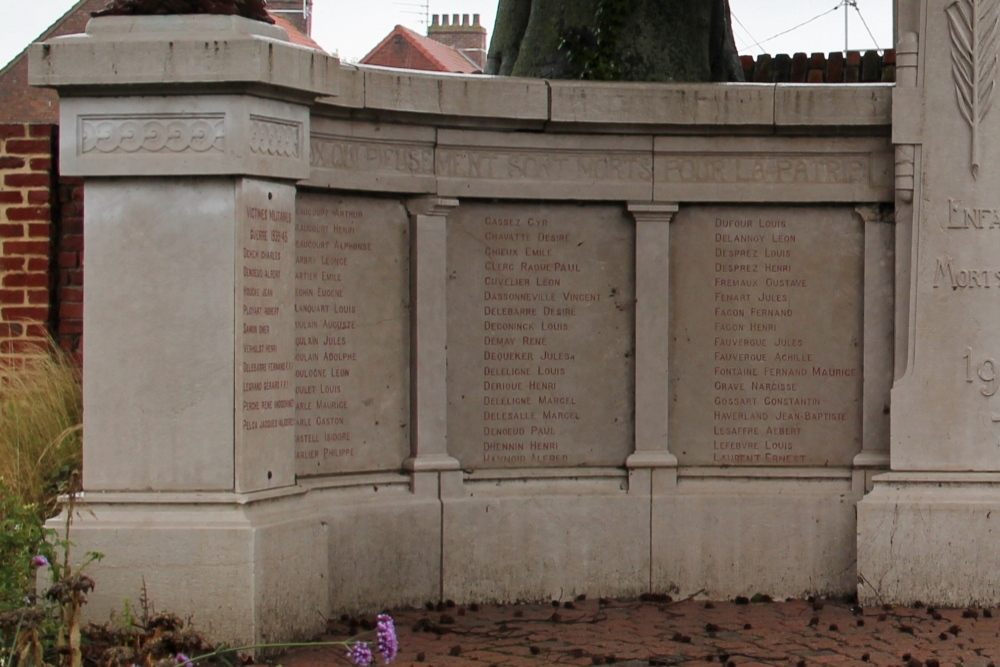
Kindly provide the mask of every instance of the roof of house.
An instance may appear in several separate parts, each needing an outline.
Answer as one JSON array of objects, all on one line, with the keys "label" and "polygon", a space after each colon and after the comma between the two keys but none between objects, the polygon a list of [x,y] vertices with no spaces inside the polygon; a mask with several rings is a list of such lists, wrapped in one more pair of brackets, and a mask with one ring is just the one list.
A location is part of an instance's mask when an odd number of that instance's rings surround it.
[{"label": "roof of house", "polygon": [[[28,61],[26,48],[5,66],[0,72],[0,123],[34,123],[57,124],[59,119],[57,93],[53,90],[35,87],[28,85]],[[32,42],[38,42],[65,35],[84,33],[92,12],[105,8],[108,0],[77,0],[79,1]],[[290,41],[294,44],[326,52],[321,46],[280,15],[273,15],[276,24],[287,32]]]},{"label": "roof of house", "polygon": [[478,66],[458,50],[421,35],[401,25],[397,25],[382,41],[360,60],[360,64],[431,71],[474,74],[483,72]]}]

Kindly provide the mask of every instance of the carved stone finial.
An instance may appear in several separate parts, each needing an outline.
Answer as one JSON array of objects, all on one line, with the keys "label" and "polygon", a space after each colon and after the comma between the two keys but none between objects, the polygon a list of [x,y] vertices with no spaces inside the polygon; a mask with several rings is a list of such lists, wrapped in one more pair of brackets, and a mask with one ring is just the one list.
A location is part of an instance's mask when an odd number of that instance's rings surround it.
[{"label": "carved stone finial", "polygon": [[255,20],[273,24],[274,20],[265,10],[266,0],[110,0],[104,9],[91,13],[95,17],[121,15],[166,15],[189,14],[211,14],[236,15]]}]

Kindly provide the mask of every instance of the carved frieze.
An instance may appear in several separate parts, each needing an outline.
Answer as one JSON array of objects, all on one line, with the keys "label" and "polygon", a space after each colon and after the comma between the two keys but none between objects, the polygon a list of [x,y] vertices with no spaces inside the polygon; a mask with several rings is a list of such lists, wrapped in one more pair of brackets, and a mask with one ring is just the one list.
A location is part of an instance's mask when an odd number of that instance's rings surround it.
[{"label": "carved frieze", "polygon": [[251,114],[250,119],[250,148],[252,152],[260,154],[280,157],[295,158],[299,157],[302,124],[278,119],[264,117]]},{"label": "carved frieze", "polygon": [[81,155],[94,152],[107,154],[126,153],[148,153],[221,152],[225,151],[226,135],[224,114],[203,114],[199,115],[164,115],[157,117],[115,116],[83,116],[79,117],[78,151]]}]

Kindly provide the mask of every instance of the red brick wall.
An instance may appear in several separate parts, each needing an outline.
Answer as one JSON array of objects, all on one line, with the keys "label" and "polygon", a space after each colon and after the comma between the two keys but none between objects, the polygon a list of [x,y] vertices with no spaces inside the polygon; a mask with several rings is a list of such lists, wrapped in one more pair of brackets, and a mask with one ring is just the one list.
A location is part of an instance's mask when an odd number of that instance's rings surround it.
[{"label": "red brick wall", "polygon": [[800,52],[792,55],[784,54],[773,56],[765,54],[756,57],[748,55],[740,56],[746,81],[762,83],[887,83],[895,81],[895,50],[889,49],[882,52],[870,51],[862,53],[858,51],[823,53],[814,53],[810,55]]},{"label": "red brick wall", "polygon": [[54,334],[61,347],[82,363],[83,315],[83,179],[60,177],[58,185],[58,235],[55,246],[55,263],[57,270],[57,291],[54,298],[58,306]]},{"label": "red brick wall", "polygon": [[28,124],[0,124],[0,358],[17,359],[36,353],[44,345],[48,326],[53,321],[52,302],[54,282],[51,260],[55,228],[53,224],[56,130],[54,125]]}]

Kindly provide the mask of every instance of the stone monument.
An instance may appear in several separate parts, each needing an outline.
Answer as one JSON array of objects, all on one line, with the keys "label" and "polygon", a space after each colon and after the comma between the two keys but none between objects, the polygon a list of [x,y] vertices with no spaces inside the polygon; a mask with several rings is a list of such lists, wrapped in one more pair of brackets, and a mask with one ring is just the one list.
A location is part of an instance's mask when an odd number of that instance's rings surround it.
[{"label": "stone monument", "polygon": [[[194,614],[200,627],[232,644],[290,638],[319,631],[322,617],[439,600],[505,601],[670,592],[711,596],[841,594],[855,590],[856,505],[888,462],[889,392],[904,316],[894,316],[909,264],[895,265],[907,228],[896,234],[891,207],[910,152],[890,145],[890,86],[617,84],[441,75],[350,66],[287,42],[280,28],[229,15],[94,18],[86,32],[32,47],[32,78],[61,92],[61,161],[64,173],[85,178],[87,259],[84,478],[89,512],[73,524],[77,549],[104,551],[90,612],[100,619],[144,587],[157,606]],[[918,280],[942,308],[916,303],[916,316],[961,315],[974,290],[1000,288],[957,244],[919,259]],[[987,404],[995,389],[986,328],[959,347],[954,391],[971,389]],[[987,236],[989,205],[956,188],[946,222],[962,228],[934,233]],[[903,404],[924,395],[902,382],[897,390]],[[913,446],[901,461],[938,460]],[[980,459],[974,448],[955,452],[956,464]],[[986,184],[994,169],[981,159],[977,175]],[[911,148],[920,136],[915,120],[906,125]],[[936,329],[943,345],[956,330]],[[912,432],[935,433],[929,420]]]}]

